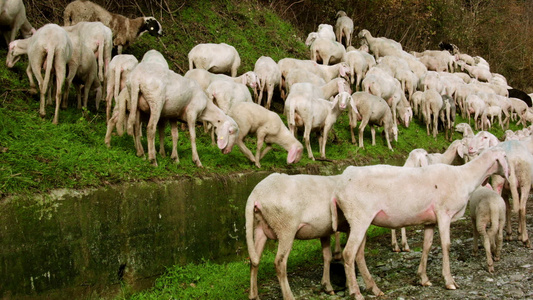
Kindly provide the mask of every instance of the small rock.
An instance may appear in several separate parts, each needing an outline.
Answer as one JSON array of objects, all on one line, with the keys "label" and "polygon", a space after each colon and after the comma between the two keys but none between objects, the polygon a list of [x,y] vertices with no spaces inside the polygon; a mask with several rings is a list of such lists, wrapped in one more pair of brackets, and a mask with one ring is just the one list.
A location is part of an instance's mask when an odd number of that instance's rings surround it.
[{"label": "small rock", "polygon": [[486,278],[485,281],[489,282],[493,282],[495,280],[492,278]]},{"label": "small rock", "polygon": [[523,280],[524,276],[525,275],[519,274],[513,274],[515,275],[510,275],[510,277],[509,277],[511,281],[515,281],[517,282]]}]

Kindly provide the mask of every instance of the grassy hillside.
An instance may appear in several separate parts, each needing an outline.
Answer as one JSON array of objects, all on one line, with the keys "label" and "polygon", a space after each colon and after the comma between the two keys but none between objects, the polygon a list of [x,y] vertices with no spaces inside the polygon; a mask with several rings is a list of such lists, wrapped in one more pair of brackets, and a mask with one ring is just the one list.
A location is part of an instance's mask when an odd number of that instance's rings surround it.
[{"label": "grassy hillside", "polygon": [[[59,112],[59,125],[52,125],[53,107],[47,106],[47,116],[43,119],[38,116],[38,95],[29,94],[26,73],[27,60],[25,56],[13,69],[7,69],[4,64],[0,64],[0,85],[2,89],[0,104],[0,196],[18,193],[44,192],[57,188],[82,188],[130,181],[167,179],[176,176],[194,176],[200,174],[252,171],[256,169],[236,147],[229,155],[222,155],[218,149],[212,145],[208,134],[197,128],[199,154],[205,168],[196,168],[192,162],[188,132],[181,131],[178,151],[182,162],[175,164],[169,158],[158,157],[159,167],[153,167],[145,160],[136,156],[132,139],[128,136],[113,136],[109,150],[103,142],[106,129],[104,104],[97,111],[94,102],[90,102],[88,110],[81,111],[75,107],[75,95],[71,92],[69,108]],[[146,50],[155,49],[164,54],[174,71],[183,74],[188,68],[187,53],[195,44],[207,42],[225,42],[235,46],[242,58],[240,73],[253,69],[254,62],[262,55],[270,56],[276,61],[284,57],[307,58],[307,49],[303,43],[307,34],[279,17],[273,8],[253,1],[222,1],[216,2],[200,1],[193,4],[173,5],[170,10],[159,9],[156,13],[164,27],[165,35],[159,39],[145,34],[125,51],[141,59]],[[388,151],[384,139],[378,138],[377,146],[371,146],[369,129],[365,134],[366,149],[361,149],[350,143],[347,115],[342,114],[327,145],[328,162],[312,161],[305,155],[297,165],[333,163],[337,160],[351,159],[356,164],[371,164],[385,161],[400,164],[411,149],[421,147],[435,152],[444,150],[448,144],[442,133],[435,139],[426,136],[424,125],[417,121],[409,128],[400,127],[399,140],[393,145],[395,152]],[[278,146],[261,161],[263,170],[275,170],[285,167],[286,152]],[[62,10],[56,8],[51,17],[31,22],[37,27],[49,21],[59,22]],[[312,148],[318,157],[318,141],[312,136]],[[274,107],[279,113],[283,105],[278,98]],[[255,149],[254,138],[248,138],[249,149]],[[171,141],[168,137],[164,148],[170,153]],[[0,57],[6,57],[6,47],[0,47]],[[42,4],[41,9],[45,10],[47,4]]]}]

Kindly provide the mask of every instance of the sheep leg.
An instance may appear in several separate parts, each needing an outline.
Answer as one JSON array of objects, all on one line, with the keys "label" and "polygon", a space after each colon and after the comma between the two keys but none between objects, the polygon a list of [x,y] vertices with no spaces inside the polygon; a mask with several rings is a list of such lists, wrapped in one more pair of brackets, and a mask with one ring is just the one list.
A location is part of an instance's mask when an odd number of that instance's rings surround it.
[{"label": "sheep leg", "polygon": [[[81,94],[82,91],[81,90],[82,88],[80,84],[76,85],[76,91],[77,105],[77,109],[82,109],[82,105]],[[65,102],[66,104],[66,101]]]},{"label": "sheep leg", "polygon": [[410,248],[407,241],[406,230],[406,228],[404,227],[401,228],[402,247],[402,248],[404,252],[410,252]]},{"label": "sheep leg", "polygon": [[330,279],[330,265],[332,260],[332,256],[330,242],[330,236],[320,238],[322,249],[324,263],[323,270],[323,274],[321,282],[322,287],[325,292],[331,295],[334,295],[334,291]]},{"label": "sheep leg", "polygon": [[274,84],[268,84],[267,89],[267,102],[265,108],[270,109],[271,104],[273,96],[274,90]]},{"label": "sheep leg", "polygon": [[53,122],[53,124],[57,124],[58,122],[58,116],[62,98],[61,96],[63,85],[65,79],[66,73],[66,64],[63,64],[65,60],[57,58],[56,57],[57,62],[56,62],[54,67],[55,71],[56,83],[56,93],[55,97],[56,99],[56,104]]},{"label": "sheep leg", "polygon": [[[478,219],[476,223],[476,229],[473,231],[479,231],[483,239],[483,245],[486,253],[486,257],[488,269],[489,273],[494,273],[494,269],[492,256],[490,239],[486,229],[486,222],[481,221],[483,220]],[[495,224],[491,224],[491,228],[493,228]]]},{"label": "sheep leg", "polygon": [[511,215],[512,210],[510,202],[509,197],[504,197],[503,196],[506,207],[506,222],[505,227],[506,235],[505,239],[508,241],[510,241],[512,240],[512,236]]},{"label": "sheep leg", "polygon": [[33,74],[31,64],[28,64],[28,65],[26,69],[26,73],[28,77],[29,81],[30,88],[29,92],[32,94],[36,94],[37,92],[37,88],[35,83]]},{"label": "sheep leg", "polygon": [[367,290],[371,290],[375,296],[380,296],[385,295],[379,288],[373,279],[367,267],[364,255],[364,250],[366,242],[366,233],[357,253],[355,259],[356,262],[361,275],[362,276]]},{"label": "sheep leg", "polygon": [[334,235],[335,237],[335,242],[334,255],[334,259],[337,260],[341,260],[342,258],[342,253],[340,243],[340,232],[336,231]]},{"label": "sheep leg", "polygon": [[172,123],[171,121],[171,126],[172,144],[172,148],[171,157],[169,157],[177,163],[179,163],[179,158],[177,150],[178,139],[179,137],[178,127],[178,123],[174,121]]},{"label": "sheep leg", "polygon": [[118,118],[118,113],[119,115],[118,109],[115,109],[112,115],[107,122],[107,126],[106,133],[104,141],[107,147],[109,148],[111,147],[110,143],[112,132],[116,125]]},{"label": "sheep leg", "polygon": [[263,151],[261,153],[260,159],[261,159],[272,149],[272,145],[271,144],[267,144],[267,145]]},{"label": "sheep leg", "polygon": [[311,160],[315,161],[310,144],[310,138],[311,126],[306,124],[305,126],[304,133],[304,139],[308,155],[308,158],[313,159]]},{"label": "sheep leg", "polygon": [[454,290],[458,287],[451,274],[450,265],[449,253],[451,244],[450,239],[450,225],[451,221],[449,216],[443,212],[441,215],[437,214],[437,218],[440,237],[441,241],[442,255],[442,274],[445,280],[445,285],[447,289]]},{"label": "sheep leg", "polygon": [[[371,131],[372,141],[372,146],[375,146],[375,128],[372,124],[370,127]],[[390,149],[390,144],[389,147]]]},{"label": "sheep leg", "polygon": [[291,235],[291,232],[287,232],[290,234],[286,234],[279,236],[278,243],[278,248],[274,262],[278,279],[280,284],[283,296],[283,299],[294,299],[293,295],[288,282],[287,271],[287,262],[293,243],[294,239],[294,235]]},{"label": "sheep leg", "polygon": [[400,252],[400,249],[398,244],[396,235],[396,231],[395,229],[391,229],[391,238],[392,250],[395,252]]},{"label": "sheep leg", "polygon": [[[192,158],[195,163],[197,167],[202,167],[202,164],[199,158],[198,151],[197,153],[196,138],[195,126],[196,122],[196,116],[191,114],[190,113],[187,117],[187,121],[190,137],[191,146],[192,154]],[[195,111],[194,114],[196,114]]]},{"label": "sheep leg", "polygon": [[472,211],[471,214],[471,219],[473,231],[473,252],[472,252],[474,256],[477,256],[478,252],[478,240],[479,234],[477,228],[475,215]]},{"label": "sheep leg", "polygon": [[150,162],[153,166],[158,166],[157,162],[155,152],[156,154],[155,143],[155,133],[157,129],[157,125],[160,117],[160,109],[155,109],[150,111],[150,117],[148,122],[146,131],[147,135],[148,151],[148,158]]},{"label": "sheep leg", "polygon": [[257,148],[255,156],[255,164],[257,168],[261,168],[260,161],[260,160],[262,156],[262,150],[264,141],[266,134],[266,133],[261,130],[258,130],[257,133]]},{"label": "sheep leg", "polygon": [[136,150],[136,154],[139,158],[140,157],[144,156],[145,152],[141,142],[142,128],[140,118],[140,113],[138,113],[135,117],[133,127],[133,134],[134,143]]},{"label": "sheep leg", "polygon": [[326,124],[324,128],[320,143],[320,150],[321,158],[324,159],[326,158],[325,150],[328,136],[330,130],[333,124]]},{"label": "sheep leg", "polygon": [[[364,134],[364,130],[369,120],[369,116],[367,116],[362,119],[360,124],[359,127],[359,146],[360,148],[364,148],[363,139]],[[374,135],[372,139],[374,145]]]},{"label": "sheep leg", "polygon": [[520,203],[518,223],[519,224],[520,238],[526,248],[531,248],[531,244],[529,240],[528,235],[526,224],[526,208],[527,200],[529,196],[529,192],[531,184],[532,183],[526,183],[522,188]]},{"label": "sheep leg", "polygon": [[[258,294],[257,276],[258,274],[259,261],[255,263],[251,261],[250,266],[250,286],[249,299],[259,299]],[[254,239],[255,241],[254,246],[256,250],[257,256],[260,258],[264,249],[267,239],[267,237],[264,232],[261,226],[257,226],[254,231]]]},{"label": "sheep leg", "polygon": [[[368,226],[364,227],[362,225],[362,220],[356,224],[362,226],[352,226],[352,222],[349,221],[351,229],[348,238],[347,243],[343,252],[344,264],[345,271],[346,275],[346,284],[348,287],[350,296],[358,300],[363,300],[364,298],[361,293],[356,279],[355,268],[354,264],[356,256],[360,250],[364,252],[364,240],[366,233],[366,229],[362,230],[364,228],[368,228]],[[348,218],[350,216],[345,216]],[[363,265],[366,267],[366,264]]]},{"label": "sheep leg", "polygon": [[166,154],[164,144],[164,139],[165,135],[164,134],[166,122],[166,120],[159,120],[158,124],[157,125],[159,137],[159,153],[161,156],[162,157],[166,157]]},{"label": "sheep leg", "polygon": [[423,249],[420,264],[417,273],[421,278],[420,282],[422,286],[431,286],[432,284],[427,276],[427,262],[429,254],[430,249],[433,241],[434,231],[435,224],[426,225],[424,229],[424,234]]}]

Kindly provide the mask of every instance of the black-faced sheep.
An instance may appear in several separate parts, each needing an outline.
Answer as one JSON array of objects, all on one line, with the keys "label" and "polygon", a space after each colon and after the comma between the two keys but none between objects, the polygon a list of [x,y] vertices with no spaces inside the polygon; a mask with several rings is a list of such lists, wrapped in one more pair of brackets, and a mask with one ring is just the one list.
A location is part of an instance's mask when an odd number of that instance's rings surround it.
[{"label": "black-faced sheep", "polygon": [[82,21],[98,21],[112,29],[114,39],[113,43],[117,48],[118,55],[122,53],[123,48],[134,42],[134,40],[146,32],[153,36],[162,36],[162,26],[154,17],[140,17],[133,19],[128,18],[119,14],[111,13],[99,5],[90,1],[82,0],[77,0],[70,3],[65,7],[64,14],[64,25],[68,26],[76,24]]}]

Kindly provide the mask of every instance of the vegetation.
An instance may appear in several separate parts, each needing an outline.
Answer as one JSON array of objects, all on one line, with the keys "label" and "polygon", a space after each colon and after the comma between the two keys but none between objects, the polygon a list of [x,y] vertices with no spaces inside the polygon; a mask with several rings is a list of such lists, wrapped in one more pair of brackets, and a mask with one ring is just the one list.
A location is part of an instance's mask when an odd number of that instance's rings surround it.
[{"label": "vegetation", "polygon": [[[187,53],[196,44],[206,42],[225,42],[238,48],[243,62],[240,71],[251,70],[258,56],[267,55],[277,60],[284,57],[307,58],[307,51],[302,40],[321,23],[333,24],[336,11],[343,8],[356,24],[355,33],[366,27],[376,36],[386,36],[401,42],[407,50],[436,49],[440,40],[455,43],[464,52],[485,57],[491,64],[493,71],[505,75],[513,86],[531,91],[531,74],[533,62],[529,54],[533,48],[531,19],[533,8],[532,1],[396,0],[358,1],[292,1],[280,0],[258,1],[144,1],[128,0],[119,4],[115,1],[96,1],[110,10],[129,16],[155,15],[164,26],[165,36],[158,39],[145,35],[125,51],[139,58],[150,48],[158,49],[169,61],[172,69],[182,74],[188,69]],[[193,176],[213,173],[250,172],[257,169],[236,149],[224,156],[211,144],[209,135],[198,126],[198,149],[204,168],[196,168],[192,162],[188,134],[182,131],[179,144],[180,164],[175,164],[168,158],[158,157],[159,167],[153,167],[146,160],[136,157],[131,136],[113,136],[110,150],[103,143],[106,128],[104,107],[96,110],[92,102],[88,110],[81,111],[72,105],[59,113],[59,125],[52,125],[51,107],[43,120],[38,115],[38,97],[28,93],[28,82],[25,72],[27,60],[22,59],[14,69],[8,69],[0,63],[0,195],[0,199],[12,194],[46,192],[58,188],[79,189],[131,181],[172,179],[177,176]],[[131,296],[132,299],[189,298],[237,299],[245,297],[242,287],[248,285],[248,268],[245,262],[217,265],[207,261],[199,265],[178,266],[170,267],[166,275],[158,280],[154,289],[145,293]],[[310,161],[306,154],[298,165],[325,164],[347,159],[358,165],[381,163],[401,164],[412,148],[424,148],[434,152],[442,152],[449,143],[441,133],[436,139],[426,136],[424,124],[417,120],[408,128],[400,127],[398,143],[393,143],[394,152],[389,151],[384,140],[378,136],[376,146],[370,145],[370,131],[365,132],[365,150],[350,143],[347,115],[343,114],[336,125],[327,147],[328,161]],[[70,1],[64,0],[43,1],[27,0],[26,4],[30,21],[36,28],[48,22],[61,23],[63,7]],[[321,260],[318,242],[297,242],[289,261],[293,266]],[[286,151],[277,147],[261,161],[263,170],[278,170],[285,167]],[[272,278],[275,272],[272,266],[273,253],[268,250],[262,261],[261,278]],[[0,57],[5,57],[7,47],[0,41]],[[318,150],[316,139],[312,139],[312,146],[317,156]],[[248,140],[249,149],[255,149],[254,138]],[[493,133],[498,137],[504,133],[494,126]],[[171,143],[167,137],[164,147],[170,152]],[[283,103],[277,102],[273,107],[279,112]]]}]

